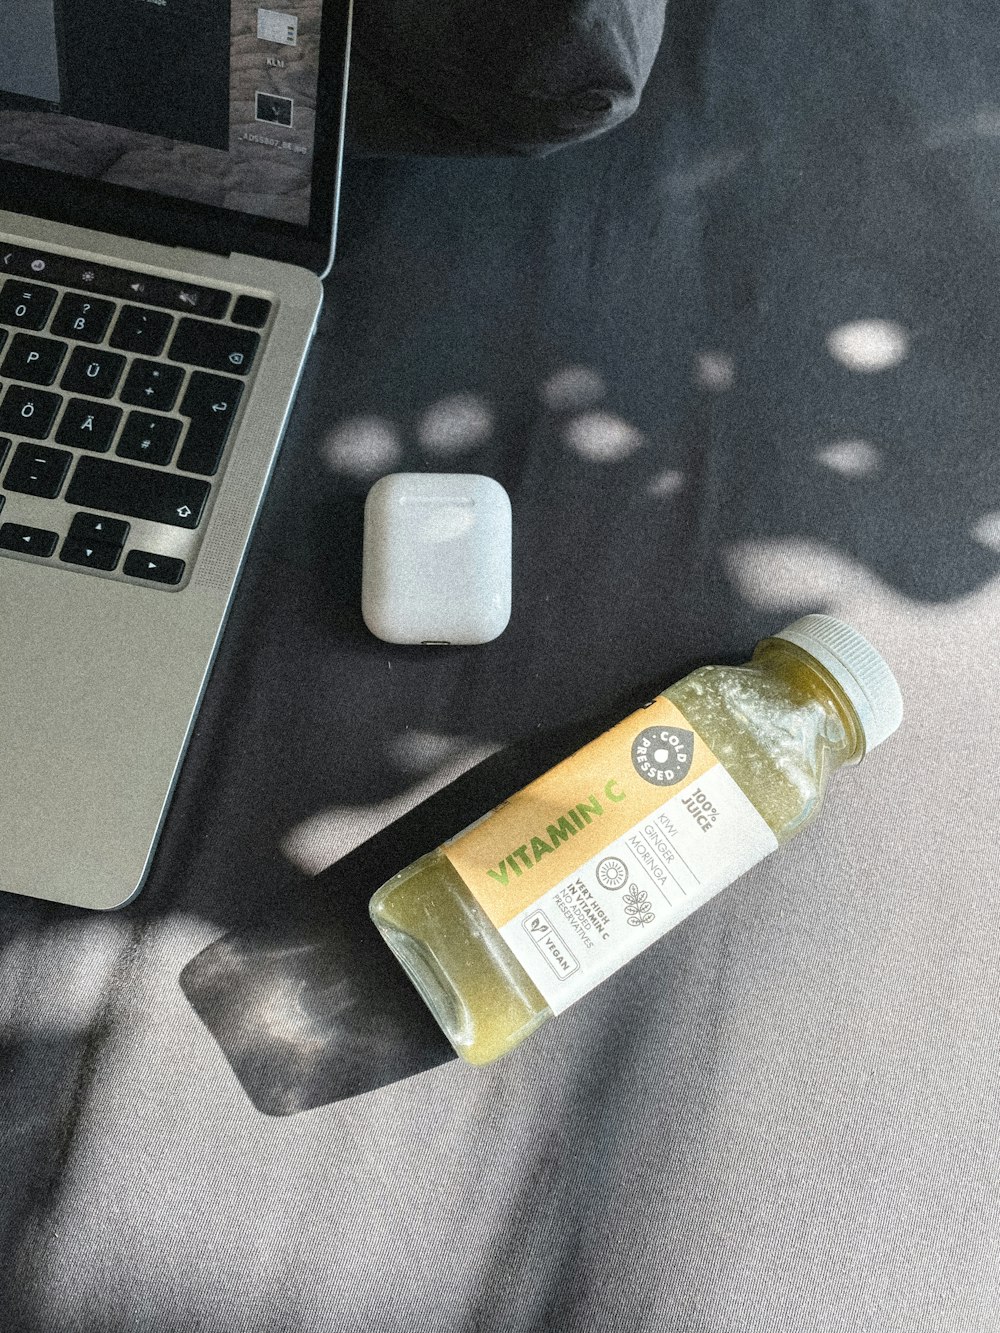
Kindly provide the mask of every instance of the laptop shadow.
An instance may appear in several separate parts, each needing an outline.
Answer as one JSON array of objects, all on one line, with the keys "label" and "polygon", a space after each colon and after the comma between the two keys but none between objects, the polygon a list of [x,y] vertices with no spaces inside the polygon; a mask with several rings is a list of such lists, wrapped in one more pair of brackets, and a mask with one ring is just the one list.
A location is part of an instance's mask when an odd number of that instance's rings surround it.
[{"label": "laptop shadow", "polygon": [[179,982],[188,1001],[213,1036],[253,1106],[266,1115],[285,1116],[367,1093],[458,1058],[370,920],[367,904],[373,892],[393,874],[450,837],[653,695],[655,685],[636,689],[633,700],[620,699],[606,715],[529,736],[482,761],[316,877],[282,917],[232,931],[203,950],[182,971]]}]

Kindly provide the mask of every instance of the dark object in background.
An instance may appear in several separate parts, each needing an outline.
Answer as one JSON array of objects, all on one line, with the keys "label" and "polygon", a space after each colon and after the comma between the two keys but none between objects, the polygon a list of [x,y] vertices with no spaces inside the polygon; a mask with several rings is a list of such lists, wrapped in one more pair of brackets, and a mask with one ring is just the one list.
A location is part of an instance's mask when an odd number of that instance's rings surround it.
[{"label": "dark object in background", "polygon": [[541,155],[615,127],[635,111],[662,38],[666,0],[542,0],[530,4],[489,0],[367,0],[355,10],[347,149],[354,155],[431,154],[468,155]]}]

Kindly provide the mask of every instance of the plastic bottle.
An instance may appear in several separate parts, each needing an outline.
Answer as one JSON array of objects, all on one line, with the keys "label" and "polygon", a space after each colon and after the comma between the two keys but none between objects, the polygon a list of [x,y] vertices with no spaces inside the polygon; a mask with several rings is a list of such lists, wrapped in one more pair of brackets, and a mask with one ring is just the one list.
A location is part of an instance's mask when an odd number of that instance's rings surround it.
[{"label": "plastic bottle", "polygon": [[833,617],[810,614],[759,645],[745,666],[703,666],[557,766],[451,841],[407,867],[374,893],[370,915],[461,1057],[485,1065],[507,1052],[761,859],[801,831],[818,812],[829,777],[841,766],[854,764],[899,727],[902,699],[888,665],[862,635]]}]

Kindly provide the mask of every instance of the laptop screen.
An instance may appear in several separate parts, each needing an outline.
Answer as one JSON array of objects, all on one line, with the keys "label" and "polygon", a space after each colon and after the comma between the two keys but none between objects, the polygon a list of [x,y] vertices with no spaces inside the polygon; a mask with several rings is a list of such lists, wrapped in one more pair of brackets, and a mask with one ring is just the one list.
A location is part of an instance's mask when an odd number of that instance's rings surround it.
[{"label": "laptop screen", "polygon": [[282,8],[263,7],[248,0],[0,0],[0,161],[41,168],[304,227],[310,220],[323,0],[271,0]]}]

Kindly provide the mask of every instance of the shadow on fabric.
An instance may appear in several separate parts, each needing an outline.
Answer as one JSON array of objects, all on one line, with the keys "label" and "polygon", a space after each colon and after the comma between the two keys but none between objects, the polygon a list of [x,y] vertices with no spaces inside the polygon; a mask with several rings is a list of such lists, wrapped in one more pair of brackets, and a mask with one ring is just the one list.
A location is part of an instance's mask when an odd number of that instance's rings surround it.
[{"label": "shadow on fabric", "polygon": [[[232,931],[197,955],[181,972],[180,983],[188,1001],[215,1039],[252,1104],[265,1115],[288,1115],[366,1093],[457,1057],[369,919],[368,899],[387,879],[613,723],[621,715],[617,709],[599,720],[531,737],[481,762],[315,878],[282,918]],[[649,696],[649,688],[634,698],[633,707]]]}]

